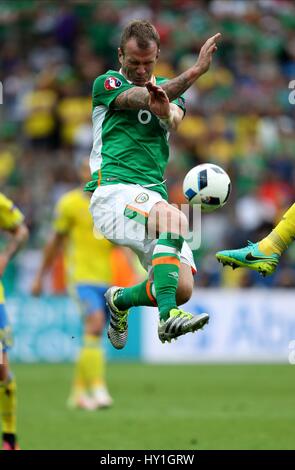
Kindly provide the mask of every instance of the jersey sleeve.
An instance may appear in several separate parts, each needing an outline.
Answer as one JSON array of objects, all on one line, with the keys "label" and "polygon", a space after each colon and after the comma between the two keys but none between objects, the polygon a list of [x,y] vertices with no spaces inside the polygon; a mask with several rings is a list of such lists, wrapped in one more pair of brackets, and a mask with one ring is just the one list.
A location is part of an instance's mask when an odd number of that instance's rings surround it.
[{"label": "jersey sleeve", "polygon": [[13,230],[19,226],[24,221],[24,217],[20,210],[16,207],[12,201],[2,194],[0,194],[0,228],[6,230]]},{"label": "jersey sleeve", "polygon": [[176,104],[179,108],[180,107],[183,111],[185,115],[186,111],[185,100],[183,96],[181,94],[181,96],[172,101],[172,103]]},{"label": "jersey sleeve", "polygon": [[60,234],[64,234],[68,233],[71,227],[73,219],[72,217],[71,210],[72,205],[71,205],[67,199],[62,197],[57,204],[54,211],[53,229],[58,233]]},{"label": "jersey sleeve", "polygon": [[119,77],[115,75],[106,74],[98,77],[94,82],[92,95],[93,103],[93,107],[101,105],[108,107],[110,107],[116,98],[123,92],[129,89],[134,87],[134,85],[128,83],[123,77]]}]

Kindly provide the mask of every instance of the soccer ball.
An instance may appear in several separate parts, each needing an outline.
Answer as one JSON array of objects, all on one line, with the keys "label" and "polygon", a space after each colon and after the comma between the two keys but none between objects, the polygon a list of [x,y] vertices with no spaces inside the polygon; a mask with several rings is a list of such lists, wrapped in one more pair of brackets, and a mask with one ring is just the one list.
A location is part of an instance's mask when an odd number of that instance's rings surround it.
[{"label": "soccer ball", "polygon": [[210,163],[206,163],[197,166],[191,169],[184,178],[183,187],[184,196],[185,196],[191,206],[199,203],[203,212],[211,212],[225,205],[229,197],[231,190],[231,182],[227,173],[220,167]]}]

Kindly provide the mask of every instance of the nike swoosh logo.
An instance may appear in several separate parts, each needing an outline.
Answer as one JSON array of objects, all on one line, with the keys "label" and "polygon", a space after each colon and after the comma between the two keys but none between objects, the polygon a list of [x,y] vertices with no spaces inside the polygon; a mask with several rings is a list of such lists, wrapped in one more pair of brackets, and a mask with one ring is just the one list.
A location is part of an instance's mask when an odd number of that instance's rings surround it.
[{"label": "nike swoosh logo", "polygon": [[259,261],[264,260],[262,261],[266,260],[264,261],[270,260],[274,260],[271,258],[264,257],[260,256],[256,256],[258,257],[252,255],[251,251],[250,253],[249,253],[245,256],[246,260],[251,261]]}]

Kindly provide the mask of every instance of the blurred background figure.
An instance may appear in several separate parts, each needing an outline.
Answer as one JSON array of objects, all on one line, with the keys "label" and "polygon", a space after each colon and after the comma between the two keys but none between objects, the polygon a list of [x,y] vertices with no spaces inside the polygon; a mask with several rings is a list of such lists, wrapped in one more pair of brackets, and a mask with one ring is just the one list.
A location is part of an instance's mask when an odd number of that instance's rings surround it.
[{"label": "blurred background figure", "polygon": [[32,286],[32,295],[41,295],[45,276],[56,260],[61,254],[65,254],[67,277],[67,284],[70,292],[78,302],[83,315],[84,327],[84,342],[77,360],[74,381],[68,404],[71,408],[80,408],[90,410],[112,406],[112,399],[107,389],[105,373],[105,359],[101,339],[108,316],[104,295],[112,280],[112,257],[113,245],[102,237],[99,233],[94,234],[92,218],[88,209],[89,203],[89,196],[83,192],[83,187],[90,179],[89,159],[85,157],[80,164],[78,172],[81,186],[66,193],[59,199],[56,206],[53,226],[54,231],[45,246],[41,263]]},{"label": "blurred background figure", "polygon": [[22,214],[15,206],[13,202],[0,193],[0,229],[8,233],[9,238],[5,246],[0,252],[0,406],[3,450],[19,450],[16,433],[16,380],[9,367],[7,352],[12,343],[11,332],[5,308],[4,290],[1,279],[8,263],[27,239],[28,237],[28,231]]}]

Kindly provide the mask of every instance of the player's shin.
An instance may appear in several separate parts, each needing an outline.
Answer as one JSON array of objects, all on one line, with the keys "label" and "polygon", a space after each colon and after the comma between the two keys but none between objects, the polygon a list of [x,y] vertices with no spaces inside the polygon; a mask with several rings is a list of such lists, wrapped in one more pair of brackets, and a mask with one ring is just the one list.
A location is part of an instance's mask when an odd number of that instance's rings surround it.
[{"label": "player's shin", "polygon": [[77,362],[77,369],[76,380],[77,388],[82,387],[85,389],[90,389],[95,386],[100,385],[104,383],[105,367],[104,351],[103,350],[100,343],[100,339],[94,335],[85,335],[84,339],[84,343],[81,349]]},{"label": "player's shin", "polygon": [[154,270],[154,282],[157,302],[161,320],[165,320],[168,318],[170,310],[177,307],[176,298],[176,293],[178,282],[180,259],[180,253],[184,240],[182,236],[171,233],[162,233],[155,247],[153,254],[152,262]]},{"label": "player's shin", "polygon": [[[99,336],[86,334],[84,338],[84,343],[81,349],[77,360],[73,387],[69,401],[69,405],[72,407],[80,407],[86,409],[94,409],[99,406],[110,406],[112,401],[107,392],[105,384],[105,359],[104,352],[101,346],[101,342]],[[102,394],[103,391],[103,397],[99,400],[104,403],[96,403],[96,394]]]}]

